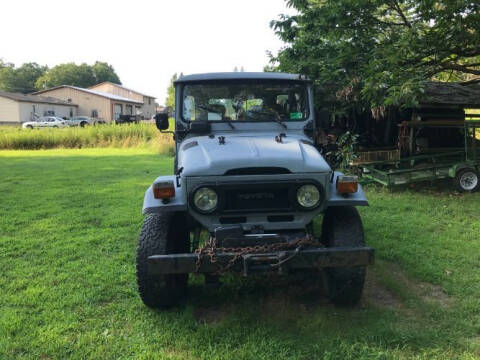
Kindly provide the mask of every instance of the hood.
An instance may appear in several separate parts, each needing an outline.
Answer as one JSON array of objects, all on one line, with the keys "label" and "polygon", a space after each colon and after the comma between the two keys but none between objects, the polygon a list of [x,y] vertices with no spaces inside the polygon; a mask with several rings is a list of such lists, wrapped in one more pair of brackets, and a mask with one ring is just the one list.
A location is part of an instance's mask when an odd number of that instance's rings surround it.
[{"label": "hood", "polygon": [[288,135],[282,138],[282,142],[276,141],[273,134],[254,136],[224,134],[224,145],[219,140],[220,135],[211,138],[207,136],[194,137],[184,141],[179,148],[178,157],[178,168],[184,167],[182,176],[205,176],[224,175],[228,170],[245,168],[274,167],[287,168],[291,173],[329,172],[330,168],[318,151],[303,137],[296,135]]}]

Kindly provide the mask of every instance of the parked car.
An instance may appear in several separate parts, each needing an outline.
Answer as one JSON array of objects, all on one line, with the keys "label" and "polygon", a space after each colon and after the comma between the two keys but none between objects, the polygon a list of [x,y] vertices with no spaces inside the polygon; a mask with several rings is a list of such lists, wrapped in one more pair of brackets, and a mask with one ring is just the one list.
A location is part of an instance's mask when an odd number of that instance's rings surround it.
[{"label": "parked car", "polygon": [[61,117],[49,116],[44,116],[35,121],[26,122],[22,124],[22,128],[26,129],[41,128],[45,127],[60,128],[67,127],[69,126],[64,119],[60,118]]},{"label": "parked car", "polygon": [[[283,275],[304,273],[313,281],[326,280],[330,300],[336,305],[353,305],[361,299],[367,265],[374,263],[374,249],[366,246],[361,218],[355,206],[364,206],[368,203],[356,176],[346,176],[330,167],[321,155],[315,134],[320,125],[313,111],[313,83],[299,75],[275,73],[220,73],[183,76],[175,82],[176,93],[181,95],[176,100],[174,175],[159,176],[145,193],[143,211],[146,216],[138,243],[136,272],[140,297],[147,306],[154,308],[170,307],[180,304],[187,293],[188,273],[204,274],[206,284],[218,284],[220,274],[236,271],[244,276],[272,272]],[[168,113],[160,113],[156,115],[156,127],[162,132],[169,128]],[[314,230],[314,218],[323,213],[321,232]],[[262,105],[245,111],[244,103],[253,100]],[[200,235],[205,228],[210,238],[202,245]]]},{"label": "parked car", "polygon": [[72,126],[77,126],[84,127],[90,125],[94,125],[95,123],[94,119],[91,118],[86,116],[75,116],[68,120],[66,120],[67,125]]}]

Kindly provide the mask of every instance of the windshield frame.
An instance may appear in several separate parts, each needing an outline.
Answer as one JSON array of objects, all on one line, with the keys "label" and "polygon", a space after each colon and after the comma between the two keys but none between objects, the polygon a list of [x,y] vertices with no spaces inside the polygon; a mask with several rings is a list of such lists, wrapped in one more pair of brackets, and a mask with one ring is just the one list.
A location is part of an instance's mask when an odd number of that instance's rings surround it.
[{"label": "windshield frame", "polygon": [[[229,79],[227,80],[212,80],[194,81],[182,83],[178,98],[180,101],[177,111],[180,120],[185,123],[193,122],[196,120],[189,120],[184,118],[184,92],[186,86],[214,84],[246,84],[250,83],[256,85],[264,83],[266,84],[279,83],[297,85],[301,85],[303,88],[305,103],[305,108],[304,112],[305,116],[301,119],[280,119],[282,123],[287,124],[300,123],[308,121],[311,116],[311,110],[309,86],[309,82],[304,80],[266,79],[258,80],[260,79]],[[276,122],[273,116],[270,120],[205,120],[209,123],[221,123],[219,124],[227,123],[238,124],[245,123],[263,123]]]}]

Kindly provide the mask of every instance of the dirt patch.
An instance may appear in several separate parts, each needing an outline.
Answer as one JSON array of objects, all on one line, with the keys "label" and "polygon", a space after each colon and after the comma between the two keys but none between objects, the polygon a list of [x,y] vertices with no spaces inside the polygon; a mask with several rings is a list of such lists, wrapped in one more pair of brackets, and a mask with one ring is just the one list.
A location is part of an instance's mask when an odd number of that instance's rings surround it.
[{"label": "dirt patch", "polygon": [[421,282],[408,278],[403,270],[397,264],[382,262],[382,271],[389,279],[397,284],[397,292],[404,288],[407,293],[403,296],[396,295],[394,291],[389,290],[386,286],[381,285],[380,275],[370,272],[367,277],[365,290],[367,299],[370,299],[372,303],[381,306],[398,308],[402,306],[402,298],[411,296],[419,298],[427,303],[434,304],[444,307],[449,307],[454,303],[454,299],[447,294],[441,286],[432,284],[427,282]]},{"label": "dirt patch", "polygon": [[367,271],[367,275],[364,289],[362,305],[369,304],[379,307],[395,309],[399,309],[404,307],[400,299],[397,297],[389,290],[385,287],[379,284],[375,274],[371,271]]}]

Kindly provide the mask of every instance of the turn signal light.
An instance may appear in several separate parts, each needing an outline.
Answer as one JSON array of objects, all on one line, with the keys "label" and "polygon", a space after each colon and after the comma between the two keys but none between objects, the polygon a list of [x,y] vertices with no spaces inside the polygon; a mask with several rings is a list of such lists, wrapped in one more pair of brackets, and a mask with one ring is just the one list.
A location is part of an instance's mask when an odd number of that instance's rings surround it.
[{"label": "turn signal light", "polygon": [[338,175],[336,184],[337,190],[340,194],[349,194],[354,193],[358,191],[358,177],[356,176],[339,176]]},{"label": "turn signal light", "polygon": [[165,182],[158,182],[153,184],[153,190],[154,198],[157,199],[167,199],[171,198],[175,196],[175,187],[173,181],[167,181]]}]

